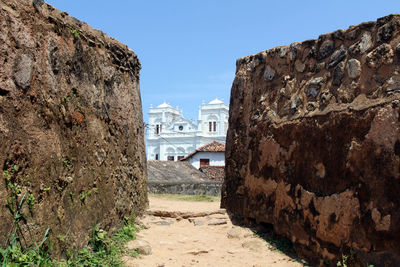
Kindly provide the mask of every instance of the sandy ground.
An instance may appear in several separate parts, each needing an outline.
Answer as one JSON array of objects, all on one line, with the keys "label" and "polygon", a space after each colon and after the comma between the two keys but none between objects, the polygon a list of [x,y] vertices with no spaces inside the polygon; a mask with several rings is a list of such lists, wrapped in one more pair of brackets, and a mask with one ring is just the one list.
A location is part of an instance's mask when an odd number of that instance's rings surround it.
[{"label": "sandy ground", "polygon": [[[209,215],[193,218],[171,218],[148,215],[141,218],[141,222],[149,228],[140,231],[136,239],[147,241],[151,247],[152,253],[148,256],[143,255],[138,258],[124,256],[125,266],[152,266],[163,267],[178,266],[220,266],[241,266],[303,266],[291,258],[273,249],[269,244],[262,239],[255,236],[249,229],[233,225],[226,213]],[[218,202],[193,202],[169,200],[152,196],[148,198],[150,202],[149,211],[171,211],[199,213],[210,213],[220,211]],[[208,225],[214,223],[220,225]]]}]

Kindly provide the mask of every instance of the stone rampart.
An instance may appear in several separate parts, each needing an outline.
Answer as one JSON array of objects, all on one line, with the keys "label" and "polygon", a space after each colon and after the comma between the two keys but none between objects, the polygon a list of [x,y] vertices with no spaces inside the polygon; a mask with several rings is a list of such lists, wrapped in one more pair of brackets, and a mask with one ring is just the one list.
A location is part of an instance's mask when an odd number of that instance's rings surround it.
[{"label": "stone rampart", "polygon": [[223,205],[231,212],[260,223],[272,224],[275,232],[290,239],[299,253],[315,264],[336,266],[343,255],[363,266],[400,266],[400,102],[400,15],[391,15],[379,19],[375,22],[368,22],[342,30],[322,35],[317,40],[309,40],[271,49],[237,60],[237,68],[231,94],[229,128],[227,139],[226,176],[222,197]]},{"label": "stone rampart", "polygon": [[147,204],[146,165],[139,81],[140,62],[134,52],[116,40],[42,1],[0,0],[0,204],[0,243],[4,244],[7,237],[15,228],[14,219],[17,212],[24,216],[17,219],[24,238],[40,241],[47,228],[51,228],[52,244],[60,248],[81,247],[86,245],[92,229],[97,223],[101,229],[112,230],[122,225],[124,217],[141,213]]}]

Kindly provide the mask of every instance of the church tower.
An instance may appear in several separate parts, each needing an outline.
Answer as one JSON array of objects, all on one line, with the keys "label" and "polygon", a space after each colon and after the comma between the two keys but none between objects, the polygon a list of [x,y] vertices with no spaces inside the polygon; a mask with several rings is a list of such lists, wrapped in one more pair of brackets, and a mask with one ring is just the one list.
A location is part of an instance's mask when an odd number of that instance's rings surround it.
[{"label": "church tower", "polygon": [[176,161],[190,154],[200,147],[214,141],[225,143],[226,136],[228,125],[229,107],[220,100],[215,99],[207,104],[203,102],[199,109],[197,124],[190,120],[184,118],[182,112],[166,103],[161,104],[154,108],[150,106],[149,117],[149,124],[148,124],[146,145],[147,151],[147,160],[167,160]]}]

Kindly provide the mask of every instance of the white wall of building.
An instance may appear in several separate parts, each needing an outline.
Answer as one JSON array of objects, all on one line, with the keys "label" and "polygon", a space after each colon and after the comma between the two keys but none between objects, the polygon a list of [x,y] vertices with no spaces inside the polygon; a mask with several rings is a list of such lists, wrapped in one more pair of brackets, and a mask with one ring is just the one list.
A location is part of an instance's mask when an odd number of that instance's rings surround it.
[{"label": "white wall of building", "polygon": [[210,161],[210,166],[225,166],[225,152],[196,152],[191,158],[187,160],[196,168],[200,168],[200,159],[209,159]]},{"label": "white wall of building", "polygon": [[210,142],[215,141],[225,143],[227,129],[228,125],[229,107],[220,100],[216,99],[207,104],[203,103],[199,109],[198,122],[196,123],[183,117],[182,111],[177,108],[174,108],[168,104],[164,103],[154,108],[150,106],[149,117],[149,123],[147,128],[146,149],[148,160],[153,160],[158,158],[158,160],[167,160],[169,156],[173,156],[175,161],[180,157],[184,157],[191,153],[196,149]]}]

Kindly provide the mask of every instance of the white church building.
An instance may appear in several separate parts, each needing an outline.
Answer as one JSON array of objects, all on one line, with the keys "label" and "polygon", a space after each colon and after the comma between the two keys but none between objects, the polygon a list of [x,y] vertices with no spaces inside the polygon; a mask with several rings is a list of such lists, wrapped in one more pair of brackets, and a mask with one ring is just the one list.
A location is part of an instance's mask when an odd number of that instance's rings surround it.
[{"label": "white church building", "polygon": [[214,141],[225,143],[226,136],[228,125],[229,108],[222,100],[216,99],[207,104],[203,103],[199,108],[198,115],[198,122],[196,123],[183,117],[182,111],[166,103],[164,103],[154,108],[150,106],[149,117],[149,121],[147,131],[147,160],[163,160],[176,161],[181,159],[188,155],[200,147]]}]

